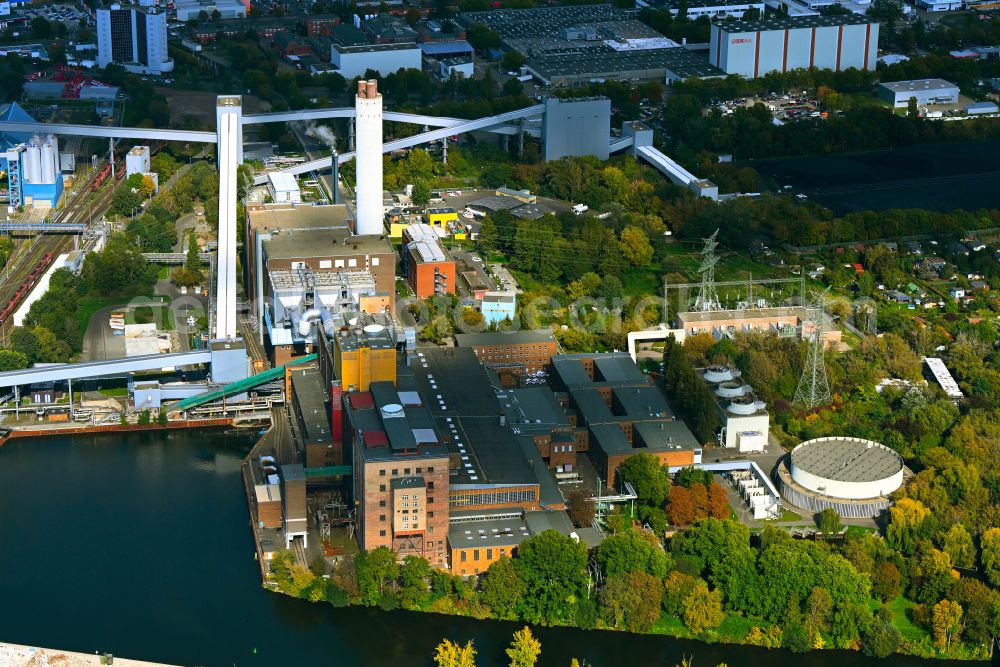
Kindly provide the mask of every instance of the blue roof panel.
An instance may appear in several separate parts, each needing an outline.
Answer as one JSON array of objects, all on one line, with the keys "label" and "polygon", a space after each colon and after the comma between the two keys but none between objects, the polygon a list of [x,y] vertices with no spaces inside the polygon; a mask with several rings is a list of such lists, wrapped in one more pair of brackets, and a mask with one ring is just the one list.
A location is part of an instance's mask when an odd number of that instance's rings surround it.
[{"label": "blue roof panel", "polygon": [[[19,122],[32,123],[36,122],[17,102],[12,102],[0,105],[0,122]],[[6,150],[15,145],[29,141],[31,137],[30,133],[23,133],[0,131],[0,150]]]},{"label": "blue roof panel", "polygon": [[433,42],[421,43],[420,47],[423,53],[427,55],[434,55],[460,53],[473,53],[474,49],[467,41],[448,41],[446,42]]}]

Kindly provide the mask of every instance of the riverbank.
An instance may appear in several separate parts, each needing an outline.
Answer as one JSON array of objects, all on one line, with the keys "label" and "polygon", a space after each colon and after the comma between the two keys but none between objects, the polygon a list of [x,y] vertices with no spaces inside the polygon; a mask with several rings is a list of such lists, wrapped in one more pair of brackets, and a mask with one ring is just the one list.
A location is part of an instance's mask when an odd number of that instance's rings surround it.
[{"label": "riverbank", "polygon": [[11,428],[0,435],[0,447],[13,439],[38,438],[60,436],[89,435],[97,434],[126,432],[131,433],[226,427],[232,427],[236,425],[234,418],[222,418],[220,419],[195,419],[171,421],[165,424],[152,423],[143,425],[131,424],[81,425],[70,423],[41,423],[36,425]]},{"label": "riverbank", "polygon": [[0,664],[4,667],[42,667],[46,666],[71,667],[87,667],[111,664],[120,667],[177,667],[166,663],[159,663],[123,658],[114,655],[112,662],[108,657],[98,654],[91,655],[69,651],[6,643],[0,642]]}]

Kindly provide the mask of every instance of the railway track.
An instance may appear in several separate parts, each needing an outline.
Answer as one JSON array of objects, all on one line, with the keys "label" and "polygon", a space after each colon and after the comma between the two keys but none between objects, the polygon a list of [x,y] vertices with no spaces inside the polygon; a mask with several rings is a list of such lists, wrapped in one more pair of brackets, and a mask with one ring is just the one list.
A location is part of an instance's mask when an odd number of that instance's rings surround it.
[{"label": "railway track", "polygon": [[[48,253],[54,258],[73,247],[72,237],[59,234],[32,233],[17,244],[14,254],[0,275],[0,305],[5,304],[15,296],[27,277]],[[89,187],[92,179],[97,170],[94,170],[88,178],[77,187],[77,192],[63,208],[57,210],[49,222],[84,222],[89,224],[94,213],[100,215],[110,204],[117,181],[111,181],[111,186],[102,187],[96,194]],[[9,316],[0,323],[0,342],[6,345],[13,326],[13,318]]]}]

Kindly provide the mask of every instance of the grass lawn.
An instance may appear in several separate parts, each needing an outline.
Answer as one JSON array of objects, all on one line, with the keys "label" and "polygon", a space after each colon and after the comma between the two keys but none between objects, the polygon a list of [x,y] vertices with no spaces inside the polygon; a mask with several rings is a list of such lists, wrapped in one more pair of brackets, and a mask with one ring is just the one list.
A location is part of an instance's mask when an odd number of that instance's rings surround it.
[{"label": "grass lawn", "polygon": [[680,618],[671,616],[661,615],[661,616],[650,631],[651,634],[659,634],[677,637],[683,637],[688,638],[692,636],[690,630],[685,626]]},{"label": "grass lawn", "polygon": [[632,297],[640,297],[650,295],[659,297],[662,296],[663,290],[662,285],[655,272],[645,268],[633,268],[625,271],[622,277],[622,281],[625,295]]},{"label": "grass lawn", "polygon": [[754,626],[763,626],[767,625],[763,620],[750,618],[731,613],[726,613],[722,623],[717,629],[718,634],[722,640],[735,643],[742,641]]},{"label": "grass lawn", "polygon": [[899,630],[903,637],[914,642],[919,642],[929,634],[922,628],[914,624],[908,616],[908,612],[917,605],[901,596],[899,596],[889,604],[893,614],[893,625]]},{"label": "grass lawn", "polygon": [[762,519],[761,521],[771,522],[772,521],[776,522],[799,521],[803,520],[804,517],[797,513],[788,509],[783,508],[782,515],[775,519]]},{"label": "grass lawn", "polygon": [[844,537],[851,536],[863,536],[867,534],[873,534],[878,532],[876,529],[867,527],[850,525],[852,526],[847,526],[847,530]]}]

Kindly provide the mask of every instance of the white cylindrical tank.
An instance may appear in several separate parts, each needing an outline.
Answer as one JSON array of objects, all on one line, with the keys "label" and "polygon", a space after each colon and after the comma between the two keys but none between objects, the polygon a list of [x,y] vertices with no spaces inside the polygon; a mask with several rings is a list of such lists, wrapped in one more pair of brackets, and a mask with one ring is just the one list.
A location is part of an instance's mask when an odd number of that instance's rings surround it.
[{"label": "white cylindrical tank", "polygon": [[25,180],[29,183],[41,183],[42,172],[41,163],[41,147],[37,145],[30,145],[25,152],[25,163],[23,169]]},{"label": "white cylindrical tank", "polygon": [[383,234],[383,172],[382,151],[383,131],[382,124],[383,118],[382,97],[377,90],[377,80],[359,81],[356,99],[356,209],[357,213],[356,232],[362,234]]},{"label": "white cylindrical tank", "polygon": [[53,144],[47,142],[41,146],[41,183],[50,184],[55,183],[57,170],[57,156]]}]

